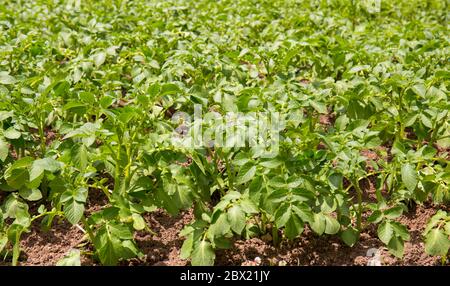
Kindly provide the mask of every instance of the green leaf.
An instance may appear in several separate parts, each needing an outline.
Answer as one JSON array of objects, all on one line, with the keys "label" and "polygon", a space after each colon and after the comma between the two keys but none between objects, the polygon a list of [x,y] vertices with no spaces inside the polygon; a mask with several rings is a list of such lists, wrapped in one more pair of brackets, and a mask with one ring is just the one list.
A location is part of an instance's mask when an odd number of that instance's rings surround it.
[{"label": "green leaf", "polygon": [[96,99],[94,94],[90,92],[81,92],[79,95],[81,101],[82,101],[89,104],[94,104]]},{"label": "green leaf", "polygon": [[180,250],[180,258],[183,259],[188,259],[191,255],[193,249],[194,243],[194,234],[192,233],[188,235],[182,246]]},{"label": "green leaf", "polygon": [[327,109],[326,105],[323,103],[311,100],[309,102],[310,104],[318,113],[325,114],[328,112]]},{"label": "green leaf", "polygon": [[206,175],[205,169],[203,163],[199,157],[197,153],[192,153],[191,155],[192,159],[199,168],[200,169],[202,173]]},{"label": "green leaf", "polygon": [[100,101],[100,106],[105,109],[106,109],[114,102],[114,98],[110,96],[103,96],[102,98],[101,96],[99,103]]},{"label": "green leaf", "polygon": [[5,138],[10,139],[17,139],[21,137],[21,133],[15,129],[11,127],[12,128],[8,128],[3,134]]},{"label": "green leaf", "polygon": [[24,188],[19,191],[20,196],[25,199],[29,201],[37,201],[41,199],[42,199],[42,194],[40,190],[38,189],[30,189]]},{"label": "green leaf", "polygon": [[71,157],[75,166],[82,170],[83,170],[87,167],[88,163],[88,154],[87,147],[83,144],[77,144],[79,145],[74,145],[71,151]]},{"label": "green leaf", "polygon": [[100,52],[96,54],[93,57],[94,62],[97,68],[98,67],[99,67],[105,62],[106,58],[106,53],[104,52]]},{"label": "green leaf", "polygon": [[248,198],[240,200],[240,205],[243,211],[247,214],[255,214],[259,213],[259,210],[256,204]]},{"label": "green leaf", "polygon": [[388,245],[394,234],[394,231],[391,225],[388,221],[383,221],[379,226],[377,232],[380,239],[384,244]]},{"label": "green leaf", "polygon": [[427,227],[424,232],[427,234],[429,230],[430,230],[436,226],[441,220],[445,220],[446,219],[448,215],[446,211],[440,210],[438,210],[434,216],[433,214],[433,216],[428,223]]},{"label": "green leaf", "polygon": [[77,224],[83,215],[84,211],[84,204],[87,198],[87,189],[83,188],[84,187],[80,187],[75,189],[69,190],[65,192],[61,195],[60,202],[64,204],[64,211],[65,215],[69,222],[73,224]]},{"label": "green leaf", "polygon": [[285,226],[291,215],[291,206],[288,204],[284,204],[279,208],[278,208],[275,214],[275,222],[278,228]]},{"label": "green leaf", "polygon": [[39,177],[43,174],[45,170],[53,173],[54,172],[58,171],[60,168],[60,163],[57,161],[51,158],[46,158],[42,159],[39,159],[34,161],[31,167],[30,174],[30,181],[34,181],[35,179]]},{"label": "green leaf", "polygon": [[70,86],[69,82],[68,82],[65,80],[61,80],[55,85],[53,89],[55,96],[59,97],[60,96],[64,94],[69,90]]},{"label": "green leaf", "polygon": [[310,227],[311,227],[313,231],[319,235],[321,235],[323,234],[325,230],[326,222],[324,215],[320,213],[314,213],[314,220],[310,223]]},{"label": "green leaf", "polygon": [[399,258],[402,258],[404,253],[404,243],[402,239],[398,237],[395,236],[391,238],[391,239],[387,245],[388,248],[390,253]]},{"label": "green leaf", "polygon": [[244,228],[246,223],[246,219],[245,214],[241,207],[237,205],[235,205],[228,210],[228,219],[230,223],[231,228],[235,233],[240,234],[241,234]]},{"label": "green leaf", "polygon": [[214,265],[215,255],[214,251],[211,245],[212,244],[208,242],[203,240],[197,245],[195,247],[192,253],[192,260],[191,262],[192,266],[212,266]]},{"label": "green leaf", "polygon": [[412,126],[414,124],[418,117],[418,115],[416,112],[415,114],[411,114],[406,117],[404,121],[404,126],[407,127]]},{"label": "green leaf", "polygon": [[428,128],[433,128],[433,125],[430,119],[424,114],[420,114],[420,117],[421,121],[425,127],[426,126]]},{"label": "green leaf", "polygon": [[310,208],[310,207],[303,203],[300,204],[292,205],[292,211],[298,215],[303,221],[310,222],[314,220],[314,216]]},{"label": "green leaf", "polygon": [[426,92],[426,87],[422,84],[419,84],[415,85],[410,89],[414,90],[412,91],[421,97],[424,97]]},{"label": "green leaf", "polygon": [[340,225],[338,221],[334,218],[330,216],[326,215],[324,216],[325,220],[325,231],[323,231],[327,234],[334,234],[338,233],[340,229]]},{"label": "green leaf", "polygon": [[402,180],[406,187],[409,191],[413,191],[416,187],[418,181],[417,174],[416,170],[415,170],[413,165],[408,163],[406,163],[402,165],[401,170],[401,176]]},{"label": "green leaf", "polygon": [[21,188],[29,179],[29,174],[27,169],[13,169],[5,175],[6,180],[8,184],[8,185],[17,190]]},{"label": "green leaf", "polygon": [[179,233],[179,235],[180,237],[187,236],[195,231],[195,228],[193,226],[189,225],[185,226]]},{"label": "green leaf", "polygon": [[397,140],[395,140],[393,144],[391,152],[393,153],[391,154],[397,155],[395,154],[400,154],[404,155],[406,153],[406,149],[404,145],[401,141]]},{"label": "green leaf", "polygon": [[291,240],[295,238],[300,235],[303,231],[304,227],[304,225],[302,221],[297,215],[293,214],[289,217],[289,218],[285,225],[285,232],[284,232],[287,238]]},{"label": "green leaf", "polygon": [[349,120],[346,114],[343,114],[336,119],[335,124],[336,128],[340,131],[346,130],[345,129],[346,127],[349,122]]},{"label": "green leaf", "polygon": [[25,216],[25,218],[28,214],[28,205],[23,202],[16,196],[9,196],[4,203],[2,207],[3,211],[2,216],[2,220],[1,220],[3,223],[3,217],[5,216],[11,218],[17,218],[20,216]]},{"label": "green leaf", "polygon": [[215,237],[213,242],[212,243],[213,247],[216,249],[230,249],[233,245],[229,239],[225,237]]},{"label": "green leaf", "polygon": [[120,247],[120,241],[116,240],[113,241],[112,239],[108,238],[106,238],[104,244],[101,245],[101,247],[96,247],[99,258],[103,265],[110,266],[112,266],[116,265],[119,259],[115,249]]},{"label": "green leaf", "polygon": [[342,189],[343,178],[342,174],[337,173],[333,173],[328,177],[328,181],[331,188],[335,190],[338,189]]},{"label": "green leaf", "polygon": [[160,188],[159,187],[156,191],[156,196],[158,201],[170,214],[175,215],[179,211],[179,207],[176,201],[172,199],[172,197],[168,195],[168,194],[164,189]]},{"label": "green leaf", "polygon": [[347,245],[351,247],[356,243],[359,237],[359,233],[356,229],[350,228],[348,228],[341,233],[341,238],[344,242]]},{"label": "green leaf", "polygon": [[64,104],[63,110],[66,111],[75,113],[81,116],[86,113],[87,109],[87,107],[85,103],[77,102],[68,102],[65,106]]},{"label": "green leaf", "polygon": [[444,227],[446,235],[450,236],[450,221],[446,223]]},{"label": "green leaf", "polygon": [[383,213],[381,211],[377,210],[375,210],[367,219],[369,222],[374,223],[379,223],[383,218]]},{"label": "green leaf", "polygon": [[264,161],[260,162],[259,165],[264,167],[265,168],[273,169],[279,167],[283,162],[276,159],[272,159],[274,160]]},{"label": "green leaf", "polygon": [[65,216],[70,223],[73,224],[77,224],[83,216],[85,207],[83,203],[78,202],[73,199],[72,199],[65,203],[64,208],[64,212]]},{"label": "green leaf", "polygon": [[12,117],[14,114],[14,112],[12,111],[0,111],[0,122]]},{"label": "green leaf", "polygon": [[220,214],[213,224],[210,225],[209,234],[210,234],[214,237],[210,237],[213,238],[218,236],[222,236],[226,234],[230,231],[230,224],[228,220],[228,217],[226,213],[220,213]]},{"label": "green leaf", "polygon": [[75,249],[71,249],[69,253],[56,263],[56,266],[81,266],[80,251],[81,250]]},{"label": "green leaf", "polygon": [[143,230],[146,226],[146,225],[145,221],[141,215],[135,213],[133,214],[132,215],[133,221],[133,225],[134,229],[140,231],[138,230]]},{"label": "green leaf", "polygon": [[435,256],[443,256],[447,255],[450,245],[450,240],[448,235],[444,233],[441,229],[437,228],[433,229],[426,235],[425,240],[425,250],[427,254]]},{"label": "green leaf", "polygon": [[167,83],[167,84],[162,85],[160,93],[160,96],[170,95],[179,93],[180,92],[181,92],[180,88],[175,84],[171,83]]},{"label": "green leaf", "polygon": [[403,207],[401,206],[397,206],[395,207],[394,207],[384,211],[384,216],[389,219],[393,219],[397,218],[401,216],[403,212]]},{"label": "green leaf", "polygon": [[110,220],[108,220],[98,230],[94,239],[94,245],[99,258],[103,265],[116,265],[120,259],[128,259],[134,257],[140,253],[132,240],[133,238],[133,234],[127,225],[120,224]]},{"label": "green leaf", "polygon": [[394,221],[393,220],[390,224],[396,236],[400,237],[403,241],[407,241],[410,239],[410,235],[406,226],[398,222]]},{"label": "green leaf", "polygon": [[1,139],[0,137],[0,161],[4,162],[6,159],[9,153],[9,148],[8,143]]},{"label": "green leaf", "polygon": [[118,239],[123,240],[132,240],[133,238],[133,233],[129,227],[125,224],[113,223],[111,223],[107,225],[107,228],[111,235]]},{"label": "green leaf", "polygon": [[0,84],[7,85],[16,83],[16,79],[12,76],[4,72],[0,72]]},{"label": "green leaf", "polygon": [[119,250],[120,250],[119,254],[121,259],[128,259],[133,258],[142,254],[137,247],[134,241],[130,239],[131,240],[125,240],[121,242],[121,246]]},{"label": "green leaf", "polygon": [[254,176],[256,172],[256,166],[255,166],[251,163],[247,163],[241,167],[238,174],[236,178],[236,184],[243,184],[251,180]]},{"label": "green leaf", "polygon": [[0,253],[2,253],[7,244],[8,240],[7,236],[5,235],[0,234]]}]

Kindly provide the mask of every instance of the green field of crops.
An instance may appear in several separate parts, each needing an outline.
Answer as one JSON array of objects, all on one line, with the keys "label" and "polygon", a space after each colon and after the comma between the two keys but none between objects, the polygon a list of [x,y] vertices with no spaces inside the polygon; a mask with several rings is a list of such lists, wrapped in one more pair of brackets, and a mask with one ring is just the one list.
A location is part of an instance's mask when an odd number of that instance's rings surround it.
[{"label": "green field of crops", "polygon": [[[449,101],[450,63],[449,2],[445,0],[227,0],[221,1],[89,0],[1,0],[0,5],[0,261],[5,265],[25,265],[27,254],[22,240],[38,231],[49,232],[65,224],[84,233],[82,240],[60,256],[53,265],[80,265],[83,260],[95,265],[119,265],[131,260],[144,263],[146,254],[135,240],[137,234],[159,235],[149,219],[154,212],[163,212],[175,218],[182,212],[191,212],[193,217],[177,234],[183,241],[176,254],[189,265],[214,265],[219,252],[235,248],[234,242],[265,237],[274,248],[296,242],[307,232],[309,237],[336,241],[350,249],[361,244],[360,235],[370,235],[386,249],[385,256],[402,261],[407,244],[416,238],[421,251],[434,265],[449,264],[447,256],[450,245],[450,105]],[[429,215],[420,228],[411,227],[405,218],[418,208],[425,208]],[[261,256],[263,265],[271,264]]]}]

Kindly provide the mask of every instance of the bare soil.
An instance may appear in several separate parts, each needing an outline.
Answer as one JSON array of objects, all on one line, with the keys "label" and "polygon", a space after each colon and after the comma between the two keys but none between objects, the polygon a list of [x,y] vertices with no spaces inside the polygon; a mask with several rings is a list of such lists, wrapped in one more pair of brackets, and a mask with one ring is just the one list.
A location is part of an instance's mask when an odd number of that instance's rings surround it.
[{"label": "bare soil", "polygon": [[21,247],[22,252],[20,265],[54,265],[59,260],[63,258],[71,249],[76,247],[81,242],[84,235],[83,232],[66,221],[59,222],[55,222],[50,230],[46,231],[41,227],[39,223],[35,223],[32,227],[31,232],[22,236]]}]

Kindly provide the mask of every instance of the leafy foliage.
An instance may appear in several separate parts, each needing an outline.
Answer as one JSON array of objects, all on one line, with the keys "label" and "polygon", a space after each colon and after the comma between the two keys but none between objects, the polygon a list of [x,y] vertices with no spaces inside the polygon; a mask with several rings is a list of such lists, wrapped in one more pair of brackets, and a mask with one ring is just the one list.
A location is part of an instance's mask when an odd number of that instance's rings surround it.
[{"label": "leafy foliage", "polygon": [[450,217],[447,212],[440,210],[430,219],[424,232],[425,240],[425,250],[428,254],[432,255],[441,256],[444,263],[450,247],[450,239],[449,241],[450,233]]},{"label": "leafy foliage", "polygon": [[[410,237],[407,227],[396,220],[413,204],[432,200],[436,205],[449,203],[450,198],[448,153],[450,142],[448,86],[449,51],[447,27],[448,3],[440,0],[398,1],[381,1],[380,11],[373,12],[361,1],[290,1],[286,0],[190,1],[152,1],[2,0],[0,20],[0,253],[16,265],[19,259],[21,236],[36,222],[48,229],[61,218],[83,228],[94,249],[94,258],[106,265],[114,265],[125,259],[142,256],[134,240],[134,231],[152,231],[145,220],[145,214],[161,208],[174,215],[185,209],[194,208],[195,220],[179,234],[186,238],[181,251],[182,258],[190,258],[193,265],[213,265],[216,249],[230,248],[233,237],[249,238],[270,232],[275,245],[284,239],[295,239],[308,227],[318,235],[337,235],[349,246],[355,245],[361,232],[370,224],[378,224],[378,237],[396,257],[402,257],[405,243]],[[182,148],[172,145],[178,125],[172,116],[176,110],[192,114],[194,104],[201,105],[206,123],[216,130],[228,129],[210,118],[232,112],[280,113],[285,126],[280,132],[279,152],[270,159],[262,155],[265,150],[259,146]],[[445,257],[449,247],[447,217],[440,210],[424,233],[427,253]],[[102,193],[109,203],[94,213],[86,212],[86,203],[93,193]],[[73,251],[59,265],[78,265],[80,252]],[[372,182],[374,197],[369,201],[365,182]]]}]

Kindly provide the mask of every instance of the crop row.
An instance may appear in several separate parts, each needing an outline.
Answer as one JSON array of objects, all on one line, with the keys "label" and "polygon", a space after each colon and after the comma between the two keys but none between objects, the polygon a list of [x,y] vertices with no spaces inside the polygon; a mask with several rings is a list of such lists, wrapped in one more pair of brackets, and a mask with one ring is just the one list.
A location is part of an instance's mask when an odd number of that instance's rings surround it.
[{"label": "crop row", "polygon": [[[415,204],[433,203],[437,211],[423,234],[427,253],[441,257],[444,264],[450,244],[450,214],[445,211],[449,201],[450,168],[448,162],[450,141],[448,87],[449,71],[448,2],[443,0],[393,1],[282,1],[255,0],[235,1],[154,1],[2,0],[0,11],[0,254],[14,265],[19,263],[21,238],[35,223],[46,229],[65,220],[85,230],[86,240],[94,249],[93,259],[107,265],[143,255],[133,238],[136,231],[154,232],[144,218],[147,214],[161,208],[174,216],[184,209],[194,208],[195,220],[180,232],[185,239],[179,255],[194,265],[213,265],[217,249],[230,248],[235,237],[248,238],[270,234],[275,245],[299,237],[307,227],[318,235],[338,235],[349,247],[358,243],[360,233],[371,225],[376,225],[379,238],[394,256],[403,257],[404,243],[410,239],[408,228],[397,220]],[[281,124],[267,141],[264,131],[237,146],[241,124],[233,118],[237,114],[277,115],[275,122]],[[102,193],[109,202],[94,213],[86,212],[86,201],[95,193]],[[174,143],[186,138],[195,138],[195,130],[210,132],[209,142],[196,146]],[[75,251],[59,264],[79,264],[79,254]],[[203,113],[200,128],[193,119],[197,108]],[[232,114],[224,120],[214,119]],[[192,117],[177,116],[182,112]]]}]

